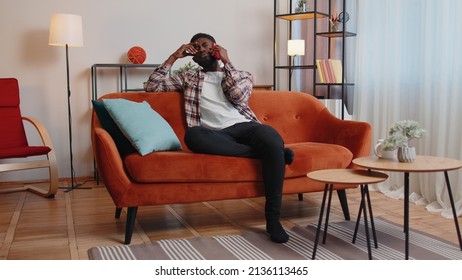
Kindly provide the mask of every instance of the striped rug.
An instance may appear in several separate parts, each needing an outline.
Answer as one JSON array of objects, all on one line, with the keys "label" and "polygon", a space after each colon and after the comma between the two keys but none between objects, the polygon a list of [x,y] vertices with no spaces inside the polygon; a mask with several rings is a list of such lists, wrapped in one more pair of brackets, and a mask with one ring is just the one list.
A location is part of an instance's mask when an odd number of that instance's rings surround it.
[{"label": "striped rug", "polygon": [[[126,245],[106,247],[102,246],[92,248],[88,251],[90,259],[99,260],[229,260],[233,259],[242,260],[290,260],[311,259],[316,226],[312,225],[305,227],[296,226],[289,231],[290,239],[288,243],[282,244],[277,244],[270,241],[266,233],[250,231],[240,235],[208,237],[201,237],[177,240],[161,240],[152,244]],[[368,259],[367,248],[364,232],[360,230],[355,244],[351,243],[355,223],[351,221],[329,223],[328,235],[326,244],[319,243],[316,259],[325,260],[347,259],[349,260]],[[457,245],[415,230],[411,230],[409,247],[410,253],[410,259],[428,259],[432,260],[443,259],[462,259],[462,253]],[[373,258],[383,260],[397,260],[404,259],[404,235],[402,226],[392,223],[378,217],[375,221],[379,246],[372,249]],[[363,225],[360,229],[364,229]]]}]

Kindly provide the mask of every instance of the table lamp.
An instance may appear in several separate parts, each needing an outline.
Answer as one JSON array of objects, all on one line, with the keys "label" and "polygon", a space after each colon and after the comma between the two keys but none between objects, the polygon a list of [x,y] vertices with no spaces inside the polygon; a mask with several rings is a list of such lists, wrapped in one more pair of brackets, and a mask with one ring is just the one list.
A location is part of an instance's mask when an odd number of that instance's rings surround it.
[{"label": "table lamp", "polygon": [[301,56],[305,55],[305,40],[301,39],[292,39],[287,41],[287,53],[292,59],[291,67],[289,73],[289,92],[291,89],[291,85],[292,73],[293,69],[292,66],[295,66],[295,57],[297,56]]}]

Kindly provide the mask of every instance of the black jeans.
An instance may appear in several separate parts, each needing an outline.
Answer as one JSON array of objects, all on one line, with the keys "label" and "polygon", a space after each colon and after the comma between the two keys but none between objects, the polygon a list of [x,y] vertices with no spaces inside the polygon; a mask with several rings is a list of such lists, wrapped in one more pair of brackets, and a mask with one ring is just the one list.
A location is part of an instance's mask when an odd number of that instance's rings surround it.
[{"label": "black jeans", "polygon": [[219,155],[241,157],[258,158],[262,160],[262,176],[264,181],[266,202],[265,207],[265,215],[267,220],[279,220],[282,201],[282,189],[285,172],[284,143],[278,132],[270,126],[254,122],[239,123],[221,130],[212,130],[199,126],[188,128],[185,135],[185,142],[189,149],[196,153],[212,154]]}]

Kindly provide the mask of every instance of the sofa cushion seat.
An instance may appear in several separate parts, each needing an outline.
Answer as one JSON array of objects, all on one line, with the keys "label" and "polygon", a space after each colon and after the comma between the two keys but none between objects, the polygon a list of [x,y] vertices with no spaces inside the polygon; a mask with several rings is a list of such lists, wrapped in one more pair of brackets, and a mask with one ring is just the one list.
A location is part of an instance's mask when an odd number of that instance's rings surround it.
[{"label": "sofa cushion seat", "polygon": [[[126,169],[134,181],[141,183],[147,183],[208,182],[238,182],[261,181],[261,164],[259,159],[241,158],[202,154],[198,154],[187,151],[167,151],[165,152],[156,152],[145,156],[141,156],[136,153],[128,155],[124,160],[124,164]],[[292,148],[295,154],[295,159],[293,163],[286,168],[286,178],[292,178],[305,176],[310,171],[328,168],[346,168],[350,163],[353,156],[351,152],[343,146],[331,144],[308,142],[289,144],[285,146]]]}]

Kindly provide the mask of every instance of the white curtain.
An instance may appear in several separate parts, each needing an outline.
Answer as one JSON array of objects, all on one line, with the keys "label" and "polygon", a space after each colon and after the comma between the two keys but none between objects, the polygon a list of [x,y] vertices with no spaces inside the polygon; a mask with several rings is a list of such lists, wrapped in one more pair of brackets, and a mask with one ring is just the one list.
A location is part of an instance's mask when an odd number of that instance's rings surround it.
[{"label": "white curtain", "polygon": [[[398,120],[410,119],[418,121],[427,131],[426,137],[412,141],[419,154],[462,159],[462,0],[357,0],[356,12],[357,20],[356,55],[355,54],[354,118],[372,124],[374,145],[378,139],[386,137],[388,129],[392,123]],[[425,205],[429,211],[440,211],[444,217],[453,217],[447,192],[443,172],[437,173],[411,173],[411,201]],[[458,214],[462,216],[462,169],[454,171],[448,171]],[[403,174],[389,173],[390,177],[379,189],[391,196],[402,197]]]}]

